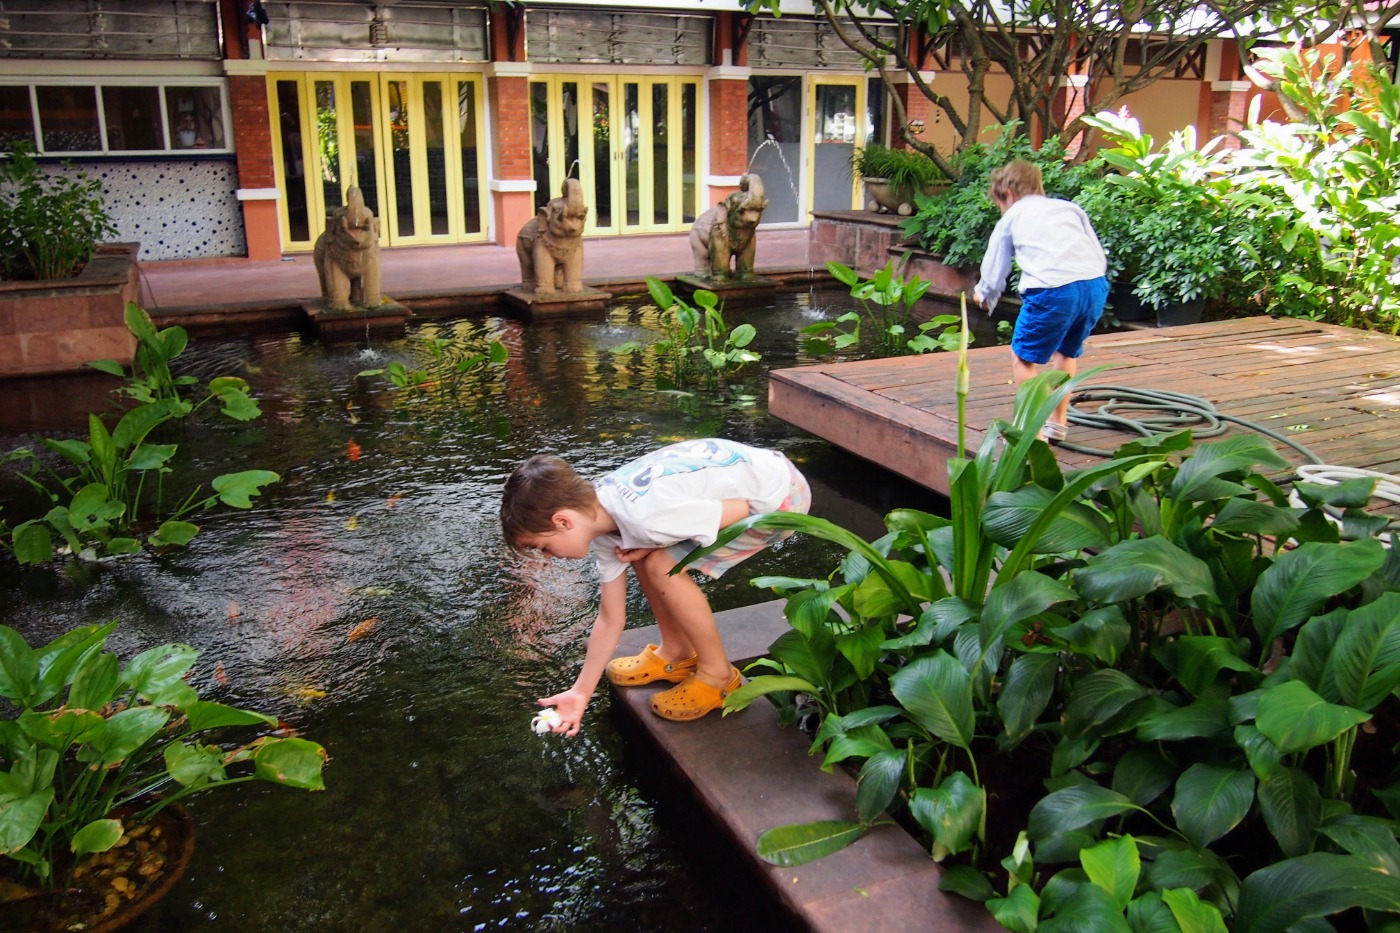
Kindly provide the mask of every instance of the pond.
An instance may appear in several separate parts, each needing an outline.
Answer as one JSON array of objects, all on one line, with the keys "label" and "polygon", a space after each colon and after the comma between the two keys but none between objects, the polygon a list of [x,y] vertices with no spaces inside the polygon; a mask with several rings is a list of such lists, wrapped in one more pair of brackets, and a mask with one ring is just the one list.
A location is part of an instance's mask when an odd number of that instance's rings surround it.
[{"label": "pond", "polygon": [[[556,452],[593,475],[678,438],[720,435],[784,450],[813,481],[814,512],[873,538],[891,507],[941,508],[935,496],[767,415],[765,369],[807,362],[796,330],[850,308],[845,294],[782,294],[772,307],[727,310],[731,323],[753,322],[764,362],[722,387],[692,391],[657,386],[658,313],[644,298],[620,304],[604,318],[527,326],[487,316],[420,324],[402,339],[330,347],[295,334],[195,339],[179,367],[204,379],[225,372],[248,378],[265,414],[248,425],[202,418],[181,433],[181,471],[203,479],[237,469],[270,468],[283,477],[246,511],[210,511],[189,550],[169,557],[138,556],[107,564],[17,570],[7,557],[0,581],[0,619],[38,644],[75,625],[121,620],[111,645],[124,658],[162,641],[186,641],[202,651],[193,679],[211,697],[276,714],[328,749],[327,792],[312,794],[258,784],[193,797],[199,840],[191,869],[144,931],[240,931],[674,930],[781,929],[755,879],[731,868],[734,852],[688,817],[688,801],[617,727],[602,689],[575,740],[530,734],[534,700],[572,682],[595,610],[596,578],[586,562],[561,561],[531,572],[505,552],[496,519],[502,481],[516,463],[537,452]],[[414,395],[357,373],[395,361],[421,366],[428,337],[461,349],[505,342],[511,359],[487,375]],[[774,598],[748,581],[763,574],[826,575],[841,556],[829,545],[799,536],[703,586],[717,611]],[[636,584],[629,595],[629,627],[651,624]],[[34,443],[33,437],[0,436],[0,450]]]}]

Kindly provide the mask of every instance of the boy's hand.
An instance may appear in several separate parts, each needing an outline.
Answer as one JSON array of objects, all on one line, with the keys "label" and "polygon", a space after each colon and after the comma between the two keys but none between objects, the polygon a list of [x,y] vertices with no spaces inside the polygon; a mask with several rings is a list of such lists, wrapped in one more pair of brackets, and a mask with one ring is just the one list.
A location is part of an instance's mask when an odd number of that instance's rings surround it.
[{"label": "boy's hand", "polygon": [[642,548],[624,549],[619,547],[615,549],[618,560],[624,563],[631,563],[642,559],[656,549],[652,548]]},{"label": "boy's hand", "polygon": [[582,716],[588,705],[589,698],[571,689],[550,697],[537,699],[537,704],[543,707],[554,707],[560,718],[559,724],[551,729],[552,732],[573,736],[579,732]]}]

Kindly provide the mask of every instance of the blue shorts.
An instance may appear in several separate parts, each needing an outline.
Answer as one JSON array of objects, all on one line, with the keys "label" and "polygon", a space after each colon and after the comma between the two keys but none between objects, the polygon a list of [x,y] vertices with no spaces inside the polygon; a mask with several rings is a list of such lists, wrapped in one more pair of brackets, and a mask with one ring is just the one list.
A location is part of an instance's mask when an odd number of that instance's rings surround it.
[{"label": "blue shorts", "polygon": [[1017,317],[1011,345],[1016,356],[1024,362],[1040,365],[1048,363],[1056,352],[1074,359],[1082,354],[1084,342],[1093,330],[1102,315],[1109,290],[1106,277],[1101,276],[1050,288],[1031,288],[1024,291],[1022,307]]}]

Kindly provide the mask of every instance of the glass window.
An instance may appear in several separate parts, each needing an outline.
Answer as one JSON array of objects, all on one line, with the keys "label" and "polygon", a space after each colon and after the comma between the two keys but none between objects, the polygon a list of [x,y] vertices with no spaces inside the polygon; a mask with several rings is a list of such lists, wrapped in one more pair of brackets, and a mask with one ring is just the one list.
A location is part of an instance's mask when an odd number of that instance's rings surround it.
[{"label": "glass window", "polygon": [[0,148],[7,150],[21,142],[35,143],[33,117],[31,108],[30,91],[27,86],[0,86]]},{"label": "glass window", "polygon": [[99,130],[96,88],[91,86],[64,85],[36,87],[43,149],[47,152],[82,152],[103,150]]},{"label": "glass window", "polygon": [[176,150],[209,148],[214,149],[228,148],[224,133],[221,88],[212,86],[169,86],[165,88],[168,121],[171,128],[171,148]]},{"label": "glass window", "polygon": [[105,116],[108,148],[112,150],[165,150],[158,88],[147,86],[107,86],[102,89],[103,112]]}]

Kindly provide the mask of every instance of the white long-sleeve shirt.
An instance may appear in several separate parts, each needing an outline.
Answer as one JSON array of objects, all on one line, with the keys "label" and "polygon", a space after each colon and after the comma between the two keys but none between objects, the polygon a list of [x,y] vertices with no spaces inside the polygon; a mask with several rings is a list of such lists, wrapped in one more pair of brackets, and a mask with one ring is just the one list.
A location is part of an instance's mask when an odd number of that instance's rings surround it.
[{"label": "white long-sleeve shirt", "polygon": [[1027,195],[1019,198],[1006,210],[991,234],[981,267],[981,278],[974,290],[974,298],[991,309],[1001,297],[1014,258],[1021,271],[1020,290],[1053,287],[1104,276],[1107,268],[1106,256],[1087,215],[1079,206],[1069,201],[1038,195]]}]

